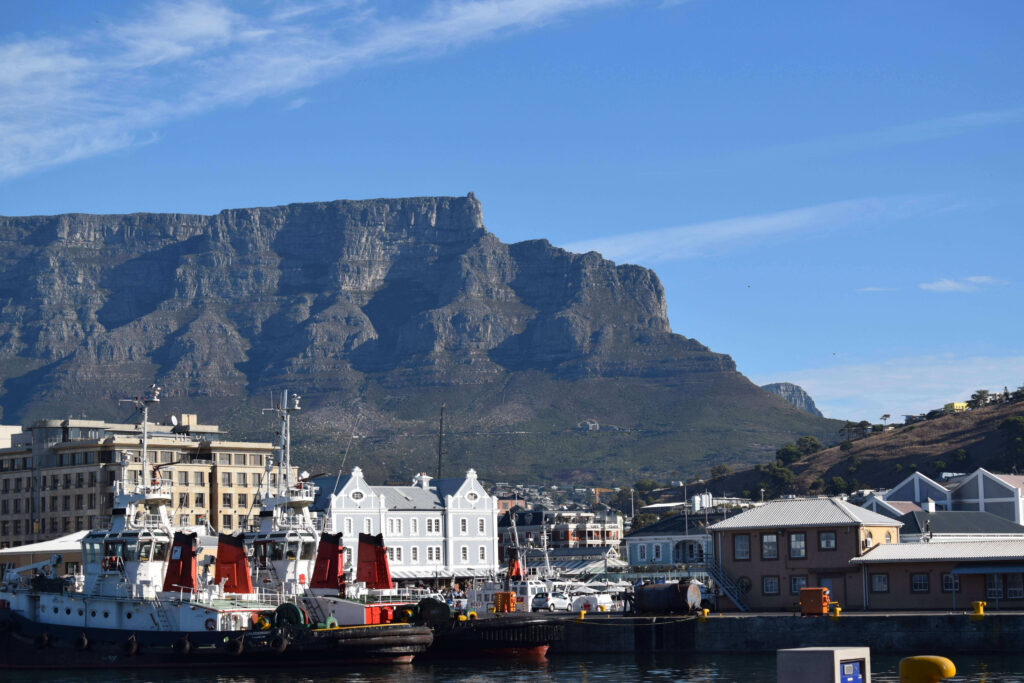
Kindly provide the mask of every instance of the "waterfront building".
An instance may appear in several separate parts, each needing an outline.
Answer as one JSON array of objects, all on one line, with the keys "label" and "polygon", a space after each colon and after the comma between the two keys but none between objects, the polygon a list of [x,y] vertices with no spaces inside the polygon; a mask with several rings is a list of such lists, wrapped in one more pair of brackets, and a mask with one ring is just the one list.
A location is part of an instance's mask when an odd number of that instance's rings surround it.
[{"label": "waterfront building", "polygon": [[[937,482],[918,472],[913,473],[880,497],[886,502],[901,501],[915,503],[923,509],[931,500],[937,510],[982,511],[994,514],[1019,524],[1024,522],[1024,475],[996,474],[979,467],[975,472],[952,478],[944,483]],[[879,512],[886,513],[870,498],[864,506],[874,505]]]},{"label": "waterfront building", "polygon": [[[516,546],[517,540],[520,547],[577,548],[619,547],[624,535],[622,514],[610,509],[596,510],[561,510],[540,508],[532,510],[511,510],[500,518],[499,525],[501,560],[507,556],[507,549]],[[513,531],[513,518],[516,526]]]},{"label": "waterfront building", "polygon": [[608,572],[621,570],[629,566],[621,558],[616,548],[612,546],[599,546],[595,547],[565,547],[545,550],[541,548],[535,548],[525,551],[523,565],[528,577],[549,575],[549,569],[560,576],[584,579]]},{"label": "waterfront building", "polygon": [[631,532],[625,536],[626,558],[631,567],[648,566],[673,566],[683,564],[701,564],[711,561],[713,556],[712,536],[707,529],[694,518],[684,514],[674,514],[650,525]]},{"label": "waterfront building", "polygon": [[[861,596],[859,570],[849,563],[876,546],[898,544],[901,522],[851,504],[839,498],[820,497],[774,500],[713,525],[708,529],[714,534],[714,561],[709,572],[728,593],[736,588],[733,601],[738,609],[767,610],[789,610],[800,595],[800,589],[811,586],[828,587],[833,600],[843,605]],[[719,609],[727,608],[727,600],[719,600]]]},{"label": "waterfront building", "polygon": [[851,595],[846,606],[869,610],[961,610],[970,609],[972,601],[986,601],[986,610],[1024,610],[1024,540],[981,541],[938,543],[904,543],[880,546],[850,561],[860,578],[854,582],[858,595]]},{"label": "waterfront building", "polygon": [[[125,424],[91,420],[41,420],[12,435],[9,447],[0,449],[0,547],[6,548],[45,540],[103,525],[112,510],[115,482],[137,483],[141,476],[141,424]],[[180,526],[207,525],[226,533],[247,528],[258,512],[254,505],[269,460],[273,459],[273,444],[224,440],[218,426],[200,424],[193,413],[176,417],[172,425],[148,423],[148,450],[153,476],[172,486],[172,521]],[[270,475],[272,485],[276,484],[276,469]]]},{"label": "waterfront building", "polygon": [[990,541],[1015,540],[1024,540],[1024,526],[1015,523],[987,512],[973,511],[937,511],[917,510],[908,513],[898,518],[904,524],[900,531],[900,543],[935,543],[985,540]]},{"label": "waterfront building", "polygon": [[314,482],[319,488],[312,510],[322,515],[325,531],[342,532],[346,564],[353,567],[358,561],[358,533],[382,534],[386,544],[392,576],[404,582],[440,582],[496,575],[498,567],[497,524],[497,499],[486,492],[471,468],[463,478],[434,479],[425,474],[416,474],[410,486],[376,486],[366,483],[361,468],[355,467],[349,475],[319,478]]}]

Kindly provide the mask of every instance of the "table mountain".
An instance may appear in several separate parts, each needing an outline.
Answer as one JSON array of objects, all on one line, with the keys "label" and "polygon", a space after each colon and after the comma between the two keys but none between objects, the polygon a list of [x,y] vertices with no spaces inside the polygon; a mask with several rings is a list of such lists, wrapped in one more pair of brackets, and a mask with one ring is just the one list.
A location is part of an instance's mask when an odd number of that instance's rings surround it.
[{"label": "table mountain", "polygon": [[823,414],[817,408],[813,400],[801,386],[787,382],[763,385],[761,388],[784,399],[799,409],[819,417],[823,417]]},{"label": "table mountain", "polygon": [[[505,245],[484,228],[480,204],[473,195],[462,196],[309,203],[222,211],[216,215],[151,214],[0,217],[0,374],[4,423],[66,416],[127,419],[114,401],[154,382],[164,386],[163,411],[199,412],[202,421],[219,421],[239,438],[271,438],[260,411],[272,389],[288,388],[306,396],[306,408],[294,426],[298,454],[310,464],[337,469],[343,450],[372,475],[405,479],[412,470],[434,468],[437,410],[448,403],[448,466],[475,466],[488,476],[556,480],[617,480],[703,471],[718,461],[754,462],[802,433],[832,439],[836,427],[762,391],[738,373],[731,358],[670,330],[662,286],[652,270],[609,262],[596,253],[572,254],[540,240]],[[602,427],[583,433],[575,427],[585,419]]]}]

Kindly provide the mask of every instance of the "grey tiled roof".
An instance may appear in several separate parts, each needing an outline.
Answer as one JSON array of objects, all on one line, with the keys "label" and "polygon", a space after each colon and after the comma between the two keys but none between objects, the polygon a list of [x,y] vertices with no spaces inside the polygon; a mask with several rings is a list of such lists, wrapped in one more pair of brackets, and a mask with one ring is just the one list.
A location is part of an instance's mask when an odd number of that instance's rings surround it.
[{"label": "grey tiled roof", "polygon": [[883,526],[902,526],[902,523],[885,516],[854,505],[837,498],[799,498],[774,500],[710,526],[711,531],[771,528],[846,526],[874,525]]},{"label": "grey tiled roof", "polygon": [[928,512],[917,510],[899,518],[905,523],[901,531],[905,534],[914,534],[923,533],[927,523],[931,532],[935,534],[1024,534],[1024,527],[1009,520],[987,512],[971,511],[950,511]]},{"label": "grey tiled roof", "polygon": [[434,489],[425,490],[418,486],[371,486],[372,490],[379,496],[384,496],[389,509],[396,510],[438,510],[443,509],[443,502]]},{"label": "grey tiled roof", "polygon": [[865,564],[890,562],[937,561],[967,561],[1024,560],[1024,540],[985,541],[976,541],[884,544],[878,545],[863,555],[852,559],[852,564]]}]

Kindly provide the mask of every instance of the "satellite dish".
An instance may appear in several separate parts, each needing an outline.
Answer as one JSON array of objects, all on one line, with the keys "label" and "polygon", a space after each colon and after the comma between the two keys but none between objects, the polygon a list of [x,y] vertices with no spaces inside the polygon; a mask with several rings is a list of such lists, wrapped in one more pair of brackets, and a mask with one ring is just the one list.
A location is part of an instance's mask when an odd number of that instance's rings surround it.
[{"label": "satellite dish", "polygon": [[172,415],[170,419],[172,425],[174,426],[178,426],[178,421],[177,417]]}]

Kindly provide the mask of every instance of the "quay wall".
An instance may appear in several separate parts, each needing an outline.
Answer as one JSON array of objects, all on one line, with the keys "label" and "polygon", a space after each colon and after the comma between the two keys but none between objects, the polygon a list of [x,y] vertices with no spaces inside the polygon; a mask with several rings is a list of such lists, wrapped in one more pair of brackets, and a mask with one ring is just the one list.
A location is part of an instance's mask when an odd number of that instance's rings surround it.
[{"label": "quay wall", "polygon": [[986,614],[983,620],[973,621],[963,613],[871,614],[843,615],[838,620],[784,615],[713,615],[703,622],[691,617],[590,617],[565,622],[565,641],[551,645],[550,654],[591,653],[705,652],[711,653],[772,652],[778,649],[813,646],[866,646],[879,653],[904,654],[908,652],[923,652],[946,655],[950,653],[1019,653],[1024,637],[1024,614]]}]

